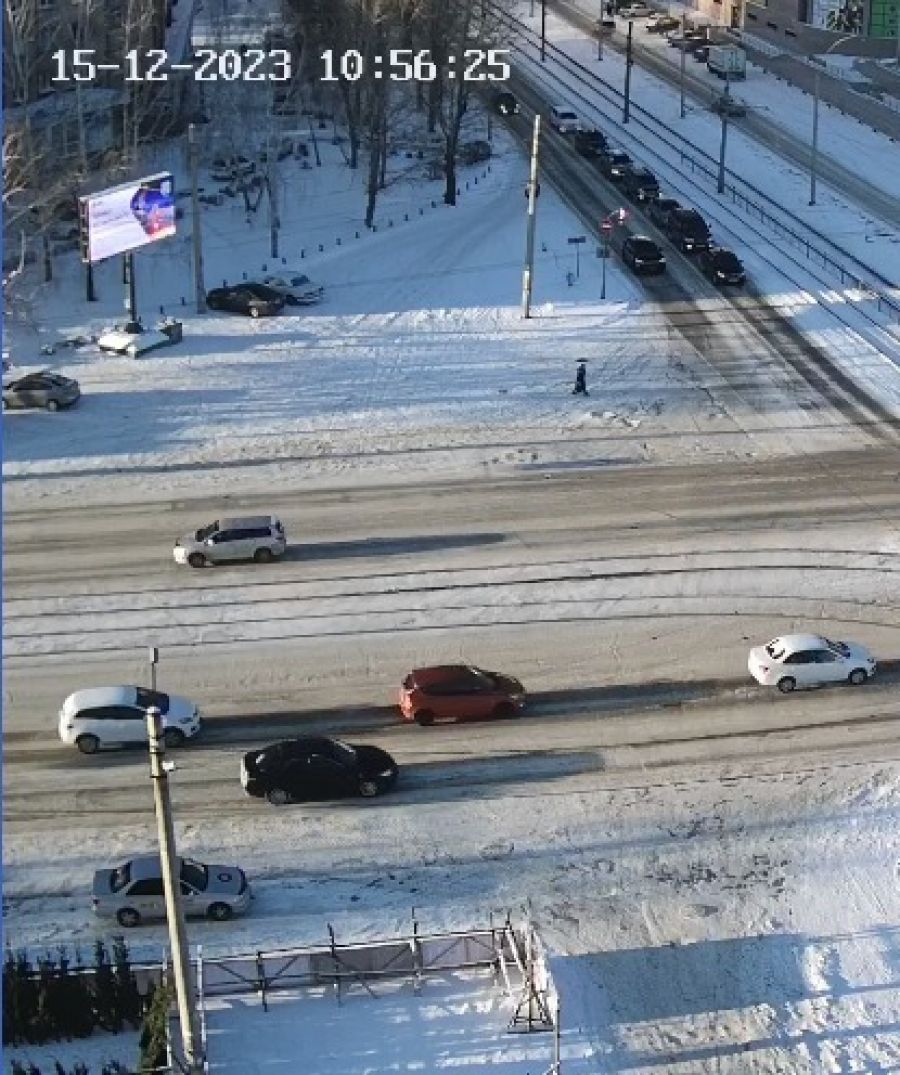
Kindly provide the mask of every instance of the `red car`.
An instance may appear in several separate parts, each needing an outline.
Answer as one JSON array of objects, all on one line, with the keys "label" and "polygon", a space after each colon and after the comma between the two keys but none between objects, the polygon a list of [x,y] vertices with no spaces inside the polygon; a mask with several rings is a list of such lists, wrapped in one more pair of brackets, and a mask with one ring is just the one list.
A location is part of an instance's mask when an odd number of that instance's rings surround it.
[{"label": "red car", "polygon": [[404,679],[399,698],[401,714],[406,721],[414,721],[423,726],[432,724],[437,720],[471,720],[489,718],[503,719],[518,716],[525,703],[525,692],[521,683],[516,679],[469,665],[453,665],[426,668],[414,670]]}]

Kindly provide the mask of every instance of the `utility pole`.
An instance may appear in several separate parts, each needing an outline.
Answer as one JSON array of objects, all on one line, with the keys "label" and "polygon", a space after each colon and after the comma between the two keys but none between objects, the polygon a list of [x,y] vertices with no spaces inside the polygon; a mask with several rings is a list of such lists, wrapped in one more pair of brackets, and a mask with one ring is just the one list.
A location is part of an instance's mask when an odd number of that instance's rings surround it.
[{"label": "utility pole", "polygon": [[268,196],[269,224],[270,234],[270,254],[273,259],[277,259],[279,255],[279,224],[276,187],[277,177],[273,178],[271,139],[268,153],[267,151],[266,170],[266,181]]},{"label": "utility pole", "polygon": [[176,874],[176,847],[168,780],[168,766],[164,759],[165,752],[161,714],[159,708],[151,707],[147,710],[147,721],[151,774],[153,785],[166,913],[179,1018],[187,1075],[202,1075],[202,1060],[196,1016],[197,1006],[193,980],[189,964],[184,913],[181,900],[180,879]]},{"label": "utility pole", "polygon": [[528,191],[528,211],[525,266],[523,273],[522,312],[524,318],[531,317],[531,302],[533,287],[535,235],[536,225],[536,213],[538,177],[538,161],[541,118],[537,113],[534,118],[533,138]]},{"label": "utility pole", "polygon": [[597,57],[598,61],[603,61],[603,36],[604,30],[602,13],[601,16],[598,20],[597,24],[598,42],[598,48]]},{"label": "utility pole", "polygon": [[726,92],[720,104],[720,112],[722,124],[720,150],[718,169],[717,186],[717,192],[722,195],[725,190],[725,163],[727,136],[728,120],[728,107],[730,100],[730,96],[728,90],[728,84],[726,81]]},{"label": "utility pole", "polygon": [[633,64],[632,52],[633,40],[633,21],[629,20],[626,45],[626,59],[624,93],[623,124],[629,123],[630,109],[630,95],[631,71]]},{"label": "utility pole", "polygon": [[542,63],[546,61],[546,0],[541,0],[541,32],[540,55],[540,59]]},{"label": "utility pole", "polygon": [[686,14],[683,10],[681,21],[681,35],[682,39],[681,44],[680,73],[680,117],[684,119],[686,114],[685,101],[685,79],[686,57],[687,51],[685,47],[686,23]]},{"label": "utility pole", "polygon": [[[813,207],[816,203],[817,172],[818,160],[818,136],[820,92],[820,69],[813,56],[815,69],[813,111],[813,123],[810,164],[810,190],[809,205]],[[840,45],[854,39],[854,35],[845,35],[832,43],[824,52],[823,57],[827,55]],[[900,20],[900,7],[898,7],[898,20]],[[900,50],[900,38],[898,38],[898,50]],[[900,31],[900,22],[898,22],[898,31]]]},{"label": "utility pole", "polygon": [[206,313],[206,298],[203,268],[201,224],[201,217],[198,193],[198,173],[196,124],[189,124],[188,130],[189,164],[191,183],[192,213],[192,234],[195,298],[197,314]]},{"label": "utility pole", "polygon": [[151,684],[151,690],[156,694],[157,686],[157,673],[156,671],[159,659],[159,652],[157,647],[149,646],[148,656],[150,668]]}]

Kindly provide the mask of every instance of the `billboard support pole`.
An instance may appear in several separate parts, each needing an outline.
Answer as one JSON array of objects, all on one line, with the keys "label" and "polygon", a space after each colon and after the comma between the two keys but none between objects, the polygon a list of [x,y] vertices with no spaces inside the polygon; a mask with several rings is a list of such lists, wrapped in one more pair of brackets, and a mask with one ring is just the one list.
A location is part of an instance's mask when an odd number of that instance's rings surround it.
[{"label": "billboard support pole", "polygon": [[142,329],[137,317],[136,306],[136,287],[133,252],[126,252],[124,256],[124,278],[126,285],[126,307],[129,319],[125,331],[129,333],[139,333]]},{"label": "billboard support pole", "polygon": [[188,131],[189,153],[189,163],[191,182],[193,258],[196,308],[198,314],[206,313],[205,283],[204,285],[200,208],[198,197],[198,177],[196,133],[196,124],[189,124]]},{"label": "billboard support pole", "polygon": [[95,292],[93,270],[93,265],[89,260],[86,264],[86,300],[90,302],[97,301],[97,297]]}]

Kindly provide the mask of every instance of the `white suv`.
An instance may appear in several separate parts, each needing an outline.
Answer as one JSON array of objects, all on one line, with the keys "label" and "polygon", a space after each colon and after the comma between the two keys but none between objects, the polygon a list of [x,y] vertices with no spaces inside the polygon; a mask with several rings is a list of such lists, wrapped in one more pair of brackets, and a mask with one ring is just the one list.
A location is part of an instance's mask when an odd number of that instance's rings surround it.
[{"label": "white suv", "polygon": [[176,541],[173,553],[176,563],[189,565],[196,568],[231,561],[251,560],[260,563],[268,563],[284,554],[286,547],[285,531],[280,520],[273,516],[224,518],[183,536]]},{"label": "white suv", "polygon": [[133,686],[114,686],[85,689],[75,692],[65,699],[59,715],[59,736],[64,743],[76,745],[82,753],[91,754],[108,745],[148,742],[146,714],[150,707],[158,708],[162,716],[163,737],[166,747],[176,747],[199,732],[201,724],[200,710],[187,698]]}]

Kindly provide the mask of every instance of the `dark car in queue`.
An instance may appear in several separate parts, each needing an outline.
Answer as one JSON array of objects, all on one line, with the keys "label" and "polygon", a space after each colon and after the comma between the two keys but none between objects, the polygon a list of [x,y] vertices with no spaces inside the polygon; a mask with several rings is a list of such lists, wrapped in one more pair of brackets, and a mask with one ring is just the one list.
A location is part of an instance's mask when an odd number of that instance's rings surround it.
[{"label": "dark car in queue", "polygon": [[574,133],[572,141],[576,152],[589,159],[596,159],[606,150],[608,143],[606,136],[600,131],[596,129],[584,129]]},{"label": "dark car in queue", "polygon": [[624,170],[621,181],[623,190],[627,196],[639,202],[647,202],[657,197],[659,193],[659,183],[656,177],[648,168],[638,165],[632,165]]},{"label": "dark car in queue", "polygon": [[518,716],[525,703],[525,691],[520,681],[512,677],[482,669],[472,665],[446,665],[415,669],[404,678],[399,695],[399,706],[403,719],[424,726],[433,724],[439,720],[505,719]]},{"label": "dark car in queue", "polygon": [[637,275],[654,275],[663,273],[666,269],[666,259],[656,242],[646,236],[637,235],[626,238],[622,247],[622,259]]},{"label": "dark car in queue", "polygon": [[305,737],[280,742],[247,752],[241,762],[241,784],[250,797],[265,798],[275,806],[291,802],[316,801],[359,796],[370,798],[389,791],[396,783],[399,771],[397,764],[387,752],[376,746],[348,743],[328,737]]},{"label": "dark car in queue", "polygon": [[645,27],[648,33],[664,33],[681,27],[681,20],[677,17],[670,15],[660,14],[655,16],[650,16],[646,22]]},{"label": "dark car in queue", "polygon": [[710,281],[717,285],[728,285],[739,286],[744,284],[746,280],[746,274],[743,264],[734,252],[728,249],[720,247],[713,247],[700,253],[698,261],[699,268]]},{"label": "dark car in queue", "polygon": [[665,229],[668,223],[669,215],[676,210],[683,207],[675,198],[661,194],[646,205],[646,212],[651,221],[658,226]]},{"label": "dark car in queue", "polygon": [[687,208],[680,208],[671,212],[668,218],[666,229],[673,242],[684,253],[698,253],[703,250],[708,249],[711,244],[711,237],[709,227],[699,213],[695,210]]},{"label": "dark car in queue", "polygon": [[620,182],[623,177],[625,170],[633,164],[632,158],[620,147],[613,145],[607,145],[603,151],[598,155],[597,161],[603,175],[615,182]]},{"label": "dark car in queue", "polygon": [[206,301],[209,309],[240,313],[254,318],[277,315],[282,312],[286,302],[285,296],[273,288],[266,285],[253,282],[213,289],[208,292]]}]

